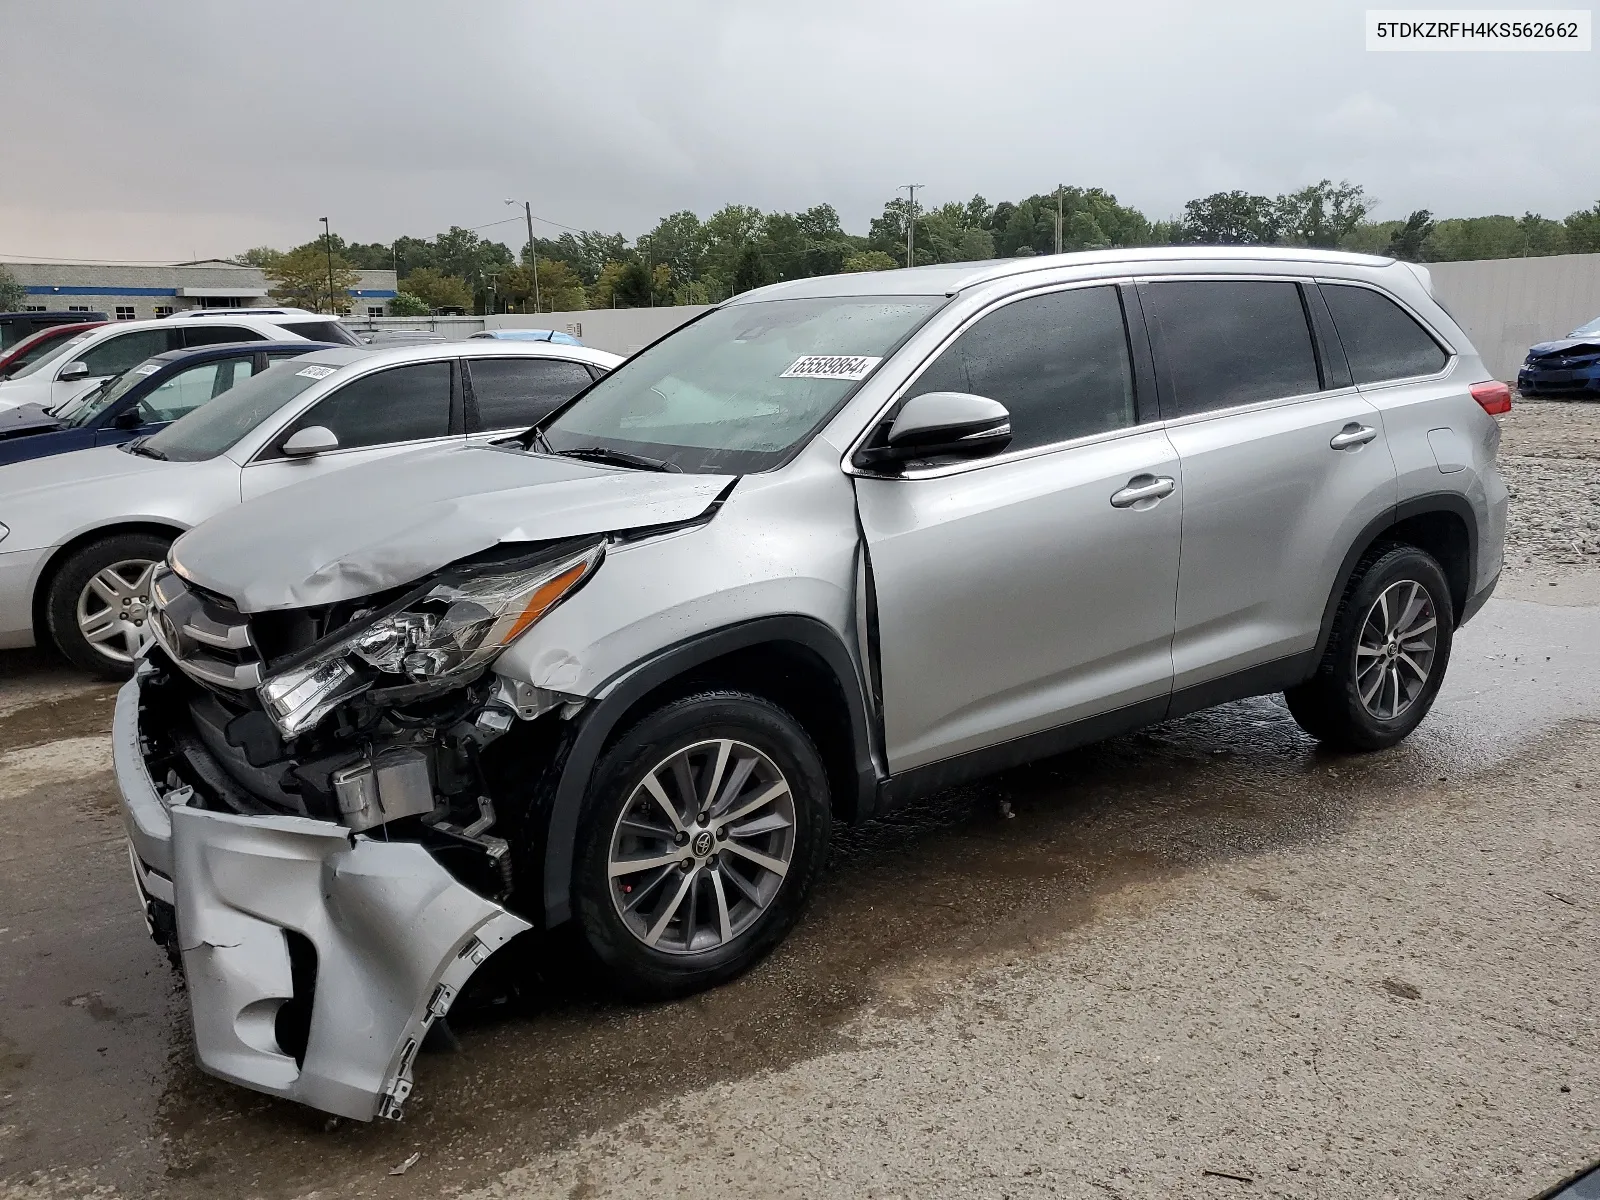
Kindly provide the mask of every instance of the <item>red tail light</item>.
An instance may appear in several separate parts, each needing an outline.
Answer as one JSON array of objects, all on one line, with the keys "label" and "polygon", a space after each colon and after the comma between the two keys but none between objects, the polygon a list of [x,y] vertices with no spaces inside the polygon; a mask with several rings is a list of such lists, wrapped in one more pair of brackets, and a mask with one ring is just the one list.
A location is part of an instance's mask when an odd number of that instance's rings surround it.
[{"label": "red tail light", "polygon": [[1476,383],[1469,388],[1473,397],[1486,412],[1493,415],[1509,412],[1512,408],[1511,391],[1507,383],[1497,381]]}]

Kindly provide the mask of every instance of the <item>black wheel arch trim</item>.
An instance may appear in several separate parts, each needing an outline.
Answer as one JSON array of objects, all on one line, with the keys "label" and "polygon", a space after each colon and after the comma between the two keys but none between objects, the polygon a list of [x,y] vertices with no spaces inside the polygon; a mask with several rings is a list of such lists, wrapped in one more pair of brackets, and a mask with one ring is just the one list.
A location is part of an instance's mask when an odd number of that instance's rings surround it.
[{"label": "black wheel arch trim", "polygon": [[[1476,580],[1480,534],[1476,513],[1465,497],[1454,492],[1439,492],[1413,497],[1397,504],[1369,522],[1352,543],[1344,558],[1326,603],[1315,653],[1316,662],[1320,663],[1330,641],[1337,609],[1356,566],[1364,554],[1389,530],[1411,518],[1437,512],[1451,513],[1461,518],[1466,529],[1468,542],[1467,595],[1471,598]],[[1455,614],[1457,628],[1476,610],[1470,608]]]},{"label": "black wheel arch trim", "polygon": [[693,636],[613,676],[574,719],[579,725],[558,778],[546,828],[543,870],[543,908],[546,927],[559,925],[572,918],[572,871],[580,816],[591,777],[602,751],[621,718],[646,694],[699,666],[733,652],[766,644],[793,643],[815,653],[835,678],[847,705],[856,796],[844,798],[858,816],[870,812],[879,783],[873,760],[873,733],[858,665],[840,635],[816,618],[798,615],[778,615],[755,619]]}]

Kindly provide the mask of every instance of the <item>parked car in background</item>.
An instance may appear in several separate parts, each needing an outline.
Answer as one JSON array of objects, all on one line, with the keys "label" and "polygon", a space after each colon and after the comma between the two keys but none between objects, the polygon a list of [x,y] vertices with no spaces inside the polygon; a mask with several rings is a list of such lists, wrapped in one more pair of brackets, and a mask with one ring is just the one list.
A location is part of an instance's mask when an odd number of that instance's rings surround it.
[{"label": "parked car in background", "polygon": [[[292,331],[296,336],[333,344],[360,346],[365,344],[355,331],[337,317],[314,313],[301,308],[287,307],[277,308],[263,307],[231,311],[276,321]],[[214,321],[227,315],[230,310],[194,309],[169,314],[161,319],[177,323],[192,321]]]},{"label": "parked car in background", "polygon": [[495,343],[373,350],[336,347],[270,366],[151,436],[111,446],[0,467],[0,648],[51,642],[78,666],[107,675],[126,675],[149,638],[149,577],[176,535],[217,512],[278,488],[414,448],[505,436],[528,428],[621,360],[589,348]]},{"label": "parked car in background", "polygon": [[247,342],[170,351],[154,357],[52,411],[34,403],[0,411],[0,466],[97,446],[116,445],[157,431],[276,362],[333,346],[327,343],[295,342]]},{"label": "parked car in background", "polygon": [[1570,332],[1566,338],[1538,344],[1531,348],[1517,378],[1518,391],[1524,395],[1576,399],[1600,399],[1600,317]]},{"label": "parked car in background", "polygon": [[493,339],[498,340],[544,342],[569,345],[583,345],[580,339],[564,332],[547,329],[523,329],[507,328],[501,329],[485,330],[471,335],[471,339]]},{"label": "parked car in background", "polygon": [[[1172,246],[803,279],[747,292],[653,343],[515,443],[441,448],[307,482],[224,512],[180,537],[150,586],[159,643],[117,700],[114,760],[146,916],[170,945],[176,906],[199,1062],[218,1076],[358,1119],[400,1115],[415,1049],[479,962],[521,931],[566,925],[621,992],[663,998],[729,980],[783,940],[828,857],[831,829],[1016,764],[1238,698],[1282,691],[1300,727],[1329,746],[1368,751],[1397,744],[1426,716],[1445,676],[1455,630],[1486,602],[1501,570],[1507,491],[1494,462],[1510,394],[1431,294],[1425,270],[1393,260],[1293,248]],[[274,1040],[268,1016],[292,998],[298,1022]]]},{"label": "parked car in background", "polygon": [[42,330],[60,325],[105,322],[108,318],[105,312],[75,311],[37,311],[39,312],[0,313],[0,353],[8,350],[19,342]]},{"label": "parked car in background", "polygon": [[[233,342],[296,340],[361,344],[338,322],[312,315],[309,319],[294,315],[256,316],[243,309],[193,315],[181,320],[167,318],[109,323],[70,338],[55,350],[0,383],[0,408],[29,404],[57,410],[107,378],[117,376],[152,357],[170,350]],[[328,336],[331,326],[340,336]]]},{"label": "parked car in background", "polygon": [[389,347],[407,345],[430,344],[446,342],[448,338],[434,331],[415,329],[379,329],[362,334],[362,343],[375,347]]},{"label": "parked car in background", "polygon": [[45,328],[14,344],[11,349],[0,354],[0,381],[7,379],[59,349],[64,340],[100,326],[105,322],[69,323]]}]

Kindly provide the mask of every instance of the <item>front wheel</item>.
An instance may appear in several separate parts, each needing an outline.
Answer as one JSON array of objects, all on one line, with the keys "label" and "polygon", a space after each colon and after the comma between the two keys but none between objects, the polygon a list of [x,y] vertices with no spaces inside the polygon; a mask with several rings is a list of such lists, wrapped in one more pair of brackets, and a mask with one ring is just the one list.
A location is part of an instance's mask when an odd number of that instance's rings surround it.
[{"label": "front wheel", "polygon": [[150,582],[155,569],[164,559],[171,541],[155,534],[136,532],[112,535],[89,544],[72,553],[55,573],[45,597],[45,615],[49,634],[59,650],[77,667],[105,677],[123,679],[131,675],[139,657],[154,638],[151,629]]},{"label": "front wheel", "polygon": [[607,972],[624,991],[640,997],[668,997],[715,985],[745,970],[778,943],[798,920],[808,893],[826,857],[831,825],[827,774],[810,738],[793,716],[762,698],[737,691],[707,691],[667,704],[635,725],[607,751],[596,770],[580,831],[575,889],[584,939]]},{"label": "front wheel", "polygon": [[1410,733],[1428,713],[1442,683],[1452,647],[1454,615],[1446,578],[1435,559],[1412,546],[1393,546],[1370,553],[1356,569],[1336,614],[1328,648],[1315,677],[1285,693],[1289,710],[1303,730],[1327,744],[1341,749],[1371,751],[1394,745]]}]

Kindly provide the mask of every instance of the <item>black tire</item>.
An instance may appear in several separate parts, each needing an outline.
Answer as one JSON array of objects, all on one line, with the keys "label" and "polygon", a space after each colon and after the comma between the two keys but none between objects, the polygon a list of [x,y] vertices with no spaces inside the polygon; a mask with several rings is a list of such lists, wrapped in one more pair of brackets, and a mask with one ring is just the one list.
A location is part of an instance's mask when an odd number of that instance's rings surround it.
[{"label": "black tire", "polygon": [[[1318,671],[1309,681],[1284,692],[1289,710],[1304,732],[1335,749],[1369,752],[1390,747],[1406,737],[1428,713],[1445,676],[1452,644],[1455,616],[1446,577],[1433,557],[1410,545],[1390,545],[1376,547],[1357,564],[1335,615],[1331,637]],[[1385,691],[1378,691],[1376,707],[1363,699],[1363,689],[1372,689],[1370,672],[1379,657],[1358,650],[1365,627],[1370,647],[1379,626],[1367,624],[1380,598],[1392,594],[1389,589],[1406,584],[1418,584],[1431,611],[1435,641],[1421,688],[1393,714],[1383,714]],[[1396,678],[1410,682],[1415,677],[1406,667],[1395,665]],[[1402,686],[1397,681],[1393,691],[1397,708]],[[1428,613],[1420,613],[1415,623],[1427,621]]]},{"label": "black tire", "polygon": [[[44,613],[48,635],[65,658],[80,668],[105,678],[124,679],[130,677],[137,662],[127,654],[130,648],[125,638],[113,638],[114,653],[108,653],[87,637],[79,625],[79,599],[91,602],[86,593],[92,580],[103,571],[134,563],[158,564],[165,559],[171,540],[148,532],[131,532],[109,536],[75,550],[53,574],[44,599]],[[131,605],[137,625],[131,620],[126,625],[141,630],[148,627],[148,617],[139,611],[142,606],[136,595]],[[132,570],[120,570],[118,574],[134,578]],[[101,596],[96,603],[108,604]],[[148,597],[148,588],[139,594]]]},{"label": "black tire", "polygon": [[[605,974],[623,992],[635,998],[668,998],[707,988],[742,973],[772,949],[798,921],[809,892],[826,859],[831,829],[830,797],[825,768],[811,739],[792,715],[761,697],[729,690],[709,690],[671,702],[637,722],[614,743],[598,763],[579,828],[574,876],[577,913],[585,942]],[[614,885],[610,873],[614,837],[626,837],[619,825],[626,809],[632,818],[650,813],[640,791],[647,775],[685,749],[725,738],[755,749],[782,775],[792,807],[792,832],[785,834],[789,866],[762,907],[737,898],[733,883],[722,871],[745,869],[745,859],[723,852],[733,841],[723,837],[715,820],[704,826],[685,820],[688,833],[712,832],[721,840],[710,843],[711,859],[690,859],[698,865],[686,872],[676,865],[657,869],[664,873],[650,902],[664,912],[680,885],[692,889],[688,912],[720,895],[735,896],[734,906],[750,903],[744,927],[716,945],[695,949],[694,922],[682,912],[665,931],[683,938],[675,952],[647,945],[619,911],[622,889],[638,887],[641,906],[654,873],[619,878]],[[752,769],[744,792],[721,809],[729,813],[763,786]],[[666,841],[645,852],[692,856],[694,840],[678,849]],[[631,918],[642,925],[656,918],[656,913],[643,908]],[[705,787],[708,767],[693,775],[695,788]],[[682,788],[673,783],[675,804]],[[735,770],[742,759],[729,757]]]}]

